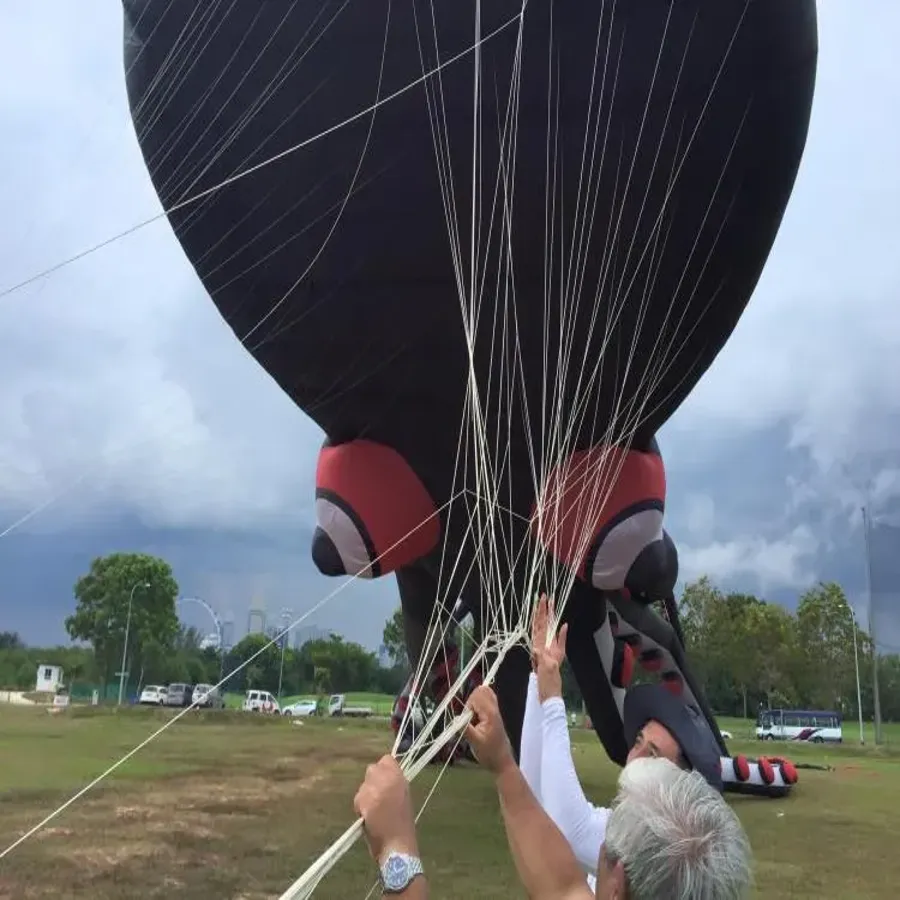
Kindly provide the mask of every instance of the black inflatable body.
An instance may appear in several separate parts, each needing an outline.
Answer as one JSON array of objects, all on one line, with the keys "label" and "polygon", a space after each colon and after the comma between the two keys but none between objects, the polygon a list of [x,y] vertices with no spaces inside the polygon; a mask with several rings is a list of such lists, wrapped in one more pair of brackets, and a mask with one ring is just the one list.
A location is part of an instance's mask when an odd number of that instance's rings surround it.
[{"label": "black inflatable body", "polygon": [[[754,290],[780,225],[805,145],[818,57],[815,0],[642,0],[612,4],[501,0],[477,6],[473,0],[350,0],[344,3],[123,0],[127,88],[138,142],[175,233],[224,320],[274,380],[327,434],[317,477],[316,563],[325,574],[397,575],[411,656],[417,658],[437,596],[462,597],[479,618],[480,578],[470,573],[477,546],[459,490],[475,491],[472,460],[457,470],[457,452],[469,370],[459,292],[479,285],[473,365],[491,447],[503,447],[503,546],[535,539],[580,575],[568,609],[574,623],[608,621],[606,592],[629,587],[634,598],[664,597],[674,580],[674,547],[661,530],[666,481],[654,436],[680,405],[727,340]],[[566,487],[551,516],[565,536],[532,528],[528,521],[553,492],[534,488],[529,449],[542,447],[543,397],[555,397],[559,422],[573,426],[573,453],[549,478]],[[569,514],[584,503],[573,472],[598,473],[612,456],[624,465],[617,498],[577,525]],[[495,682],[514,743],[518,743],[528,659],[518,650],[508,656]],[[579,623],[569,636],[580,685],[589,695],[602,673]],[[615,715],[603,714],[598,697],[593,721],[611,756],[622,756]],[[511,604],[524,601],[525,560],[508,565]],[[477,192],[472,191],[475,90],[480,91]],[[472,220],[477,234],[477,272],[469,267]],[[515,374],[497,375],[499,359],[514,360]],[[602,379],[585,378],[603,360]],[[447,225],[448,191],[456,221]]]}]

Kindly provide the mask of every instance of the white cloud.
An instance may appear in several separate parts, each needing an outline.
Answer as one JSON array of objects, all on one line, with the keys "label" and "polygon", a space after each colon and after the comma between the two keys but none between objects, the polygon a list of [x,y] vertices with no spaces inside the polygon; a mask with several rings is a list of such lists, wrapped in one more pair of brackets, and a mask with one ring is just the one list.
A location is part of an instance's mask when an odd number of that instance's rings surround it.
[{"label": "white cloud", "polygon": [[684,516],[687,533],[692,539],[707,540],[711,538],[715,529],[715,505],[713,499],[707,494],[690,493],[686,498]]},{"label": "white cloud", "polygon": [[806,588],[816,580],[813,565],[819,542],[808,528],[798,527],[779,541],[769,541],[759,537],[749,537],[726,542],[716,541],[700,548],[682,544],[680,549],[681,577],[685,583],[706,574],[715,582],[727,588],[750,579],[763,594],[769,589],[777,587]]},{"label": "white cloud", "polygon": [[[896,473],[900,456],[900,319],[896,308],[900,283],[900,219],[900,181],[895,164],[900,155],[900,127],[886,111],[900,106],[900,74],[890,36],[900,28],[900,6],[879,0],[863,3],[837,2],[819,5],[820,59],[816,99],[807,148],[795,190],[768,265],[748,309],[729,344],[663,434],[674,494],[686,469],[692,485],[702,478],[718,509],[716,537],[700,545],[692,532],[688,541],[697,548],[680,547],[686,571],[754,572],[762,579],[797,587],[816,570],[811,547],[797,544],[791,529],[799,522],[810,523],[825,554],[855,545],[863,502],[881,508],[899,496]],[[772,514],[749,522],[740,512],[748,507],[747,472],[732,456],[737,445],[759,447],[761,435],[787,435],[779,455],[776,445],[768,449],[772,468],[766,478],[755,472],[751,489],[771,499]],[[729,519],[741,519],[741,533],[734,534]],[[772,534],[775,519],[780,519],[781,538]]]},{"label": "white cloud", "polygon": [[[299,511],[311,496],[310,477],[320,436],[318,430],[283,397],[222,324],[164,219],[0,301],[0,377],[4,385],[0,407],[0,496],[5,507],[29,508],[70,487],[83,474],[85,487],[72,495],[67,523],[76,509],[106,504],[132,506],[160,525],[251,523],[260,517]],[[35,8],[6,6],[0,31],[4,133],[2,189],[7,210],[16,209],[18,225],[5,228],[0,260],[5,287],[159,213],[160,208],[136,143],[127,109],[121,58],[121,17],[115,7],[59,8],[51,20]]]}]

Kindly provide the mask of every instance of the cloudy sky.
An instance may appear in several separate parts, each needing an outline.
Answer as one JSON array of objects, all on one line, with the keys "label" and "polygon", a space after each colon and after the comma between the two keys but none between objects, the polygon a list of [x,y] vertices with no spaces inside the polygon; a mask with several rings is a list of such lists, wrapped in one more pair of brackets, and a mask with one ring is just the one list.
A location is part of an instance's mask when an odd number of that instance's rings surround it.
[{"label": "cloudy sky", "polygon": [[[166,224],[161,220],[0,301],[0,533],[37,508],[38,512],[0,539],[0,629],[17,628],[30,642],[63,640],[62,619],[72,606],[71,584],[94,556],[117,549],[145,549],[170,559],[183,590],[234,614],[240,634],[252,596],[264,602],[273,618],[287,605],[299,615],[339,586],[314,572],[309,556],[315,459],[321,436],[245,353],[219,318]],[[865,595],[865,571],[858,509],[867,493],[874,508],[889,514],[900,499],[900,129],[900,65],[893,60],[900,8],[894,0],[829,0],[820,7],[821,54],[817,95],[805,160],[782,230],[757,293],[726,350],[660,437],[669,472],[668,526],[679,545],[685,579],[707,573],[725,586],[752,590],[792,605],[800,591],[820,578],[839,578],[857,605]],[[115,2],[51,5],[0,0],[0,195],[5,222],[0,237],[0,291],[160,212],[133,134],[123,86],[120,9]],[[375,647],[397,596],[392,580],[350,586],[309,620]]]}]

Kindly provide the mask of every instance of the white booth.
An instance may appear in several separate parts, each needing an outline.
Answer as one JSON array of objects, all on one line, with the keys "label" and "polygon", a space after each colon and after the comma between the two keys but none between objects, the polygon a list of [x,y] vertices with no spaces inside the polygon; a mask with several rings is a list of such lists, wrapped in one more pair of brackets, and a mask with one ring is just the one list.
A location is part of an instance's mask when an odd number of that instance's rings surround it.
[{"label": "white booth", "polygon": [[40,692],[56,693],[63,683],[63,670],[60,666],[42,664],[38,666],[35,691]]}]

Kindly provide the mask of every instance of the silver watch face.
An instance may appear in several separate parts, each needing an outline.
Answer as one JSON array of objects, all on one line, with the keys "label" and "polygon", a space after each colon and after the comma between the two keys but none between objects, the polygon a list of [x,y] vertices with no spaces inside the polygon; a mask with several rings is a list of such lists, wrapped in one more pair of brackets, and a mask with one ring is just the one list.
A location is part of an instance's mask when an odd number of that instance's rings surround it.
[{"label": "silver watch face", "polygon": [[382,875],[385,888],[391,891],[401,891],[407,886],[410,880],[410,871],[411,867],[407,858],[398,854],[391,854],[385,864]]},{"label": "silver watch face", "polygon": [[420,860],[403,853],[392,852],[388,857],[381,871],[382,882],[385,893],[400,893],[405,890],[413,879],[417,876],[423,874],[423,870]]}]

